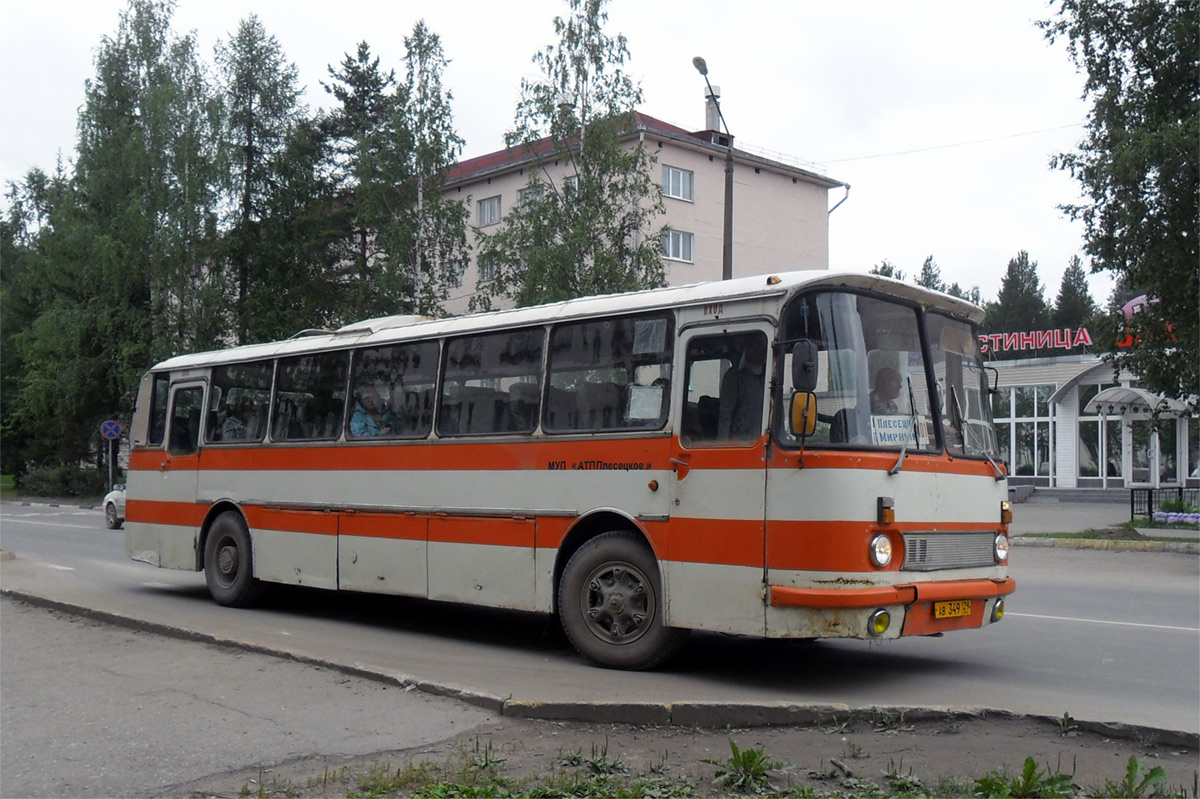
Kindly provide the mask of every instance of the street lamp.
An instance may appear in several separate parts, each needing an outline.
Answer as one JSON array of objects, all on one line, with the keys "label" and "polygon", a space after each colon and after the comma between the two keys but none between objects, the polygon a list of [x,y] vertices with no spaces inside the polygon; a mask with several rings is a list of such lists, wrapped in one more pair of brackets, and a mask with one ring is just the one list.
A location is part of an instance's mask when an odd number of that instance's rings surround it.
[{"label": "street lamp", "polygon": [[693,65],[704,78],[708,89],[708,96],[712,99],[725,132],[726,148],[723,243],[722,280],[732,279],[733,191],[733,172],[734,168],[732,143],[733,139],[720,108],[719,99],[708,78],[708,69],[704,58],[698,56],[693,59]]}]

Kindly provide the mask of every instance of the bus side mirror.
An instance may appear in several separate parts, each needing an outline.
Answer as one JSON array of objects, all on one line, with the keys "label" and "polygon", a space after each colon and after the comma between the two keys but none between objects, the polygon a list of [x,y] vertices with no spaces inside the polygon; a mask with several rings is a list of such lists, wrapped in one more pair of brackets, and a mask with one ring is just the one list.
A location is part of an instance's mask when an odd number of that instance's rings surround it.
[{"label": "bus side mirror", "polygon": [[817,419],[817,405],[815,393],[807,392],[797,392],[792,395],[790,413],[791,430],[793,435],[803,438],[811,437],[815,430]]},{"label": "bus side mirror", "polygon": [[998,386],[999,376],[997,368],[988,366],[990,367],[984,367],[985,370],[992,373],[992,378],[988,384],[988,391],[989,395],[996,394],[998,391]]},{"label": "bus side mirror", "polygon": [[800,393],[810,394],[816,389],[818,374],[817,346],[811,340],[803,339],[793,344],[792,357],[792,382],[795,392]]}]

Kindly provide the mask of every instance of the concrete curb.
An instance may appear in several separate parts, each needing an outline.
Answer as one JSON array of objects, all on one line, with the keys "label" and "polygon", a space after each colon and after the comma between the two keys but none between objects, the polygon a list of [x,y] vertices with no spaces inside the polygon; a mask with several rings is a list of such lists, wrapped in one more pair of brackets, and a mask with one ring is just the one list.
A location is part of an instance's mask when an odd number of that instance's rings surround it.
[{"label": "concrete curb", "polygon": [[[22,591],[0,588],[0,595],[33,605],[145,632],[290,660],[401,688],[460,701],[504,716],[543,720],[705,728],[838,725],[854,717],[881,715],[900,721],[934,721],[979,718],[1026,718],[1062,728],[1061,718],[1036,714],[1022,714],[991,708],[922,708],[918,707],[854,708],[848,705],[802,705],[790,703],[715,703],[699,702],[601,703],[541,702],[535,700],[495,695],[458,685],[436,682],[356,664],[346,664],[237,640],[220,637],[37,596]],[[1075,720],[1077,728],[1115,738],[1155,741],[1167,745],[1200,748],[1200,734],[1128,724]]]},{"label": "concrete curb", "polygon": [[1012,538],[1012,543],[1017,546],[1046,547],[1093,550],[1152,552],[1169,552],[1183,554],[1200,555],[1200,542],[1180,541],[1144,541],[1054,538],[1031,538],[1024,536],[1016,536]]},{"label": "concrete curb", "polygon": [[22,507],[66,507],[90,510],[97,510],[102,508],[102,500],[98,500],[84,504],[80,504],[76,501],[68,500],[47,500],[43,501],[24,499],[17,500],[4,500],[0,501],[0,505],[16,505]]}]

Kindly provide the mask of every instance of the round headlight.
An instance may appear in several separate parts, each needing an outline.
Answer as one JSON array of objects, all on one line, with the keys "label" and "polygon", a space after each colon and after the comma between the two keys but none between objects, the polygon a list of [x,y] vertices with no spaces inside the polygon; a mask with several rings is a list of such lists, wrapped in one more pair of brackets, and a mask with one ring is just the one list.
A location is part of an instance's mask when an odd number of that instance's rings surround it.
[{"label": "round headlight", "polygon": [[1010,547],[1008,536],[1003,534],[999,534],[995,536],[994,545],[994,550],[995,560],[997,564],[1002,564],[1007,562]]},{"label": "round headlight", "polygon": [[871,540],[869,548],[869,553],[871,561],[876,567],[885,567],[890,563],[892,556],[892,543],[889,537],[885,534],[879,534]]}]

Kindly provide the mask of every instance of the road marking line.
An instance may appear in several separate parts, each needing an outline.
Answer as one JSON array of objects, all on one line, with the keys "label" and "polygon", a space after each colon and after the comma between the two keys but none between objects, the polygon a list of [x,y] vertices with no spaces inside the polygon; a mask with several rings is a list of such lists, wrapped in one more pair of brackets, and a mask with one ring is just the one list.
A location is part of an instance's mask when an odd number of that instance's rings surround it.
[{"label": "road marking line", "polygon": [[19,523],[32,525],[91,530],[104,529],[93,525],[83,525],[69,524],[54,522],[46,522],[32,521],[18,517],[6,517],[5,522]]},{"label": "road marking line", "polygon": [[58,564],[50,563],[39,562],[35,561],[39,565],[47,567],[53,569],[64,571],[75,571],[77,567],[72,567]]},{"label": "road marking line", "polygon": [[1039,619],[1074,622],[1101,624],[1116,626],[1121,626],[1165,630],[1200,633],[1200,628],[1194,628],[1164,625],[1113,621],[1067,617],[1044,615],[1007,612],[1005,616],[1021,617]]}]

